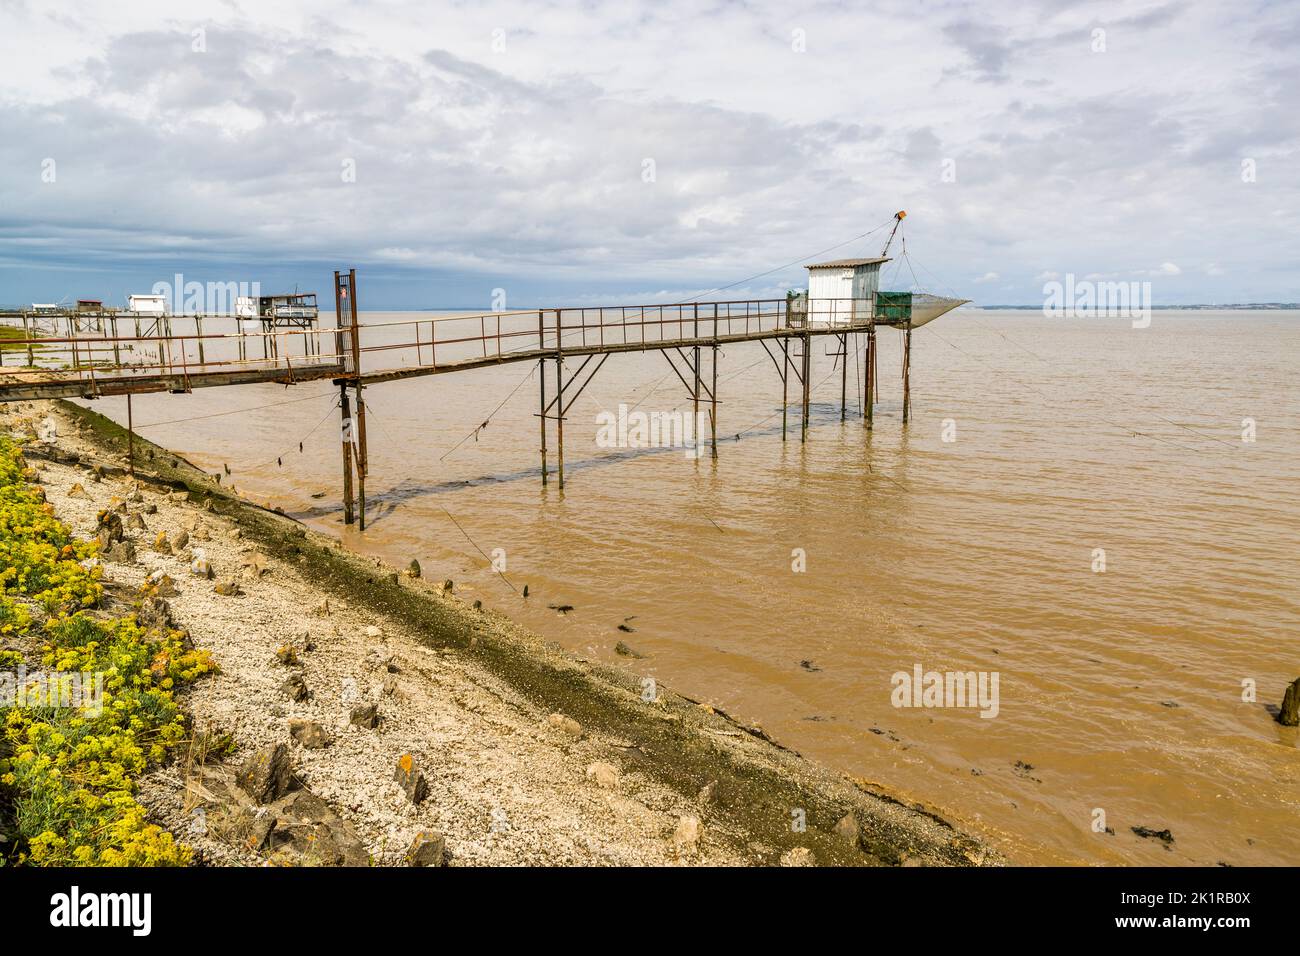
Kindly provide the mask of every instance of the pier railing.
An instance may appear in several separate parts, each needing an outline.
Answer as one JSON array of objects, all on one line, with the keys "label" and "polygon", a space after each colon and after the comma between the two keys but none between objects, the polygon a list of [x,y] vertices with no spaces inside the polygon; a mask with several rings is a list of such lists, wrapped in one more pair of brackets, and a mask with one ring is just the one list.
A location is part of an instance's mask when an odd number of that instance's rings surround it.
[{"label": "pier railing", "polygon": [[873,321],[874,299],[817,299],[793,311],[786,299],[741,300],[642,305],[575,307],[436,316],[365,323],[359,328],[362,375],[368,378],[405,374],[418,369],[439,370],[558,355],[580,355],[701,345],[851,329],[867,329]]},{"label": "pier railing", "polygon": [[295,376],[322,377],[320,373],[339,372],[338,358],[327,345],[332,339],[332,329],[249,330],[250,323],[222,316],[168,316],[115,314],[94,321],[85,316],[45,317],[28,323],[25,337],[5,340],[0,357],[0,397],[10,392],[92,395],[155,390],[187,391],[194,384],[237,384],[244,381],[295,380]]},{"label": "pier railing", "polygon": [[[686,389],[697,417],[708,409],[710,455],[717,459],[718,367],[722,346],[745,341],[761,343],[781,379],[783,441],[791,384],[800,391],[800,441],[808,439],[814,336],[834,335],[839,359],[841,420],[847,418],[850,336],[866,333],[862,410],[870,428],[876,383],[876,324],[900,325],[898,319],[877,314],[877,298],[815,298],[793,293],[782,299],[751,299],[608,306],[586,306],[439,315],[414,314],[363,323],[358,312],[355,270],[334,272],[335,325],[290,327],[232,316],[172,316],[104,310],[90,315],[84,311],[0,313],[0,325],[22,333],[0,337],[0,402],[47,398],[127,395],[127,433],[132,434],[130,395],[158,391],[184,392],[211,386],[332,380],[339,390],[345,523],[354,521],[354,500],[364,530],[368,467],[365,390],[380,382],[516,362],[537,362],[542,483],[549,482],[548,433],[555,429],[555,476],[564,488],[564,422],[570,409],[612,353],[659,350]],[[909,420],[910,321],[904,324],[903,421]]]},{"label": "pier railing", "polygon": [[[694,346],[868,328],[873,323],[874,299],[827,299],[807,300],[751,299],[646,305],[572,307],[443,315],[422,315],[324,328],[265,328],[259,323],[228,316],[166,316],[119,313],[90,317],[82,314],[22,316],[23,338],[5,340],[0,365],[0,400],[55,395],[90,395],[162,390],[187,391],[195,387],[268,381],[291,382],[330,378],[380,380],[531,359]],[[14,316],[5,323],[17,327]]]}]

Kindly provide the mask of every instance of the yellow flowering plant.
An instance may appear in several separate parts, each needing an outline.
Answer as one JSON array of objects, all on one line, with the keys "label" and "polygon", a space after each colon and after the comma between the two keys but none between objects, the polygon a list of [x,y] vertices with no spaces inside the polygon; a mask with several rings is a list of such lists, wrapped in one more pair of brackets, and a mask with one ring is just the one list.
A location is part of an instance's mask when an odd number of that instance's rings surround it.
[{"label": "yellow flowering plant", "polygon": [[[41,664],[72,684],[73,678],[91,674],[98,692],[72,706],[0,706],[0,813],[12,818],[8,844],[0,844],[0,861],[52,866],[87,865],[186,865],[192,852],[148,819],[135,797],[135,780],[150,764],[166,760],[173,749],[189,735],[187,720],[174,695],[175,690],[217,669],[208,652],[192,648],[185,632],[163,627],[142,628],[136,615],[107,618],[92,615],[103,595],[98,566],[83,564],[96,553],[97,545],[76,540],[27,481],[30,474],[14,441],[0,436],[0,637],[40,638]],[[26,660],[18,651],[0,651],[0,667],[15,668]]]}]

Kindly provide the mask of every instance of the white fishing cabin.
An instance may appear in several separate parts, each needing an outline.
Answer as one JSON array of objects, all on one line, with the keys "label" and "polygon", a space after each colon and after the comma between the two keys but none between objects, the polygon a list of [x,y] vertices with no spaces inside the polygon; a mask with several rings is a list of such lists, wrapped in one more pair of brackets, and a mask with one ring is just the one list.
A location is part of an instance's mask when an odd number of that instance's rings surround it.
[{"label": "white fishing cabin", "polygon": [[807,265],[809,276],[807,315],[808,324],[815,326],[846,325],[854,321],[866,321],[872,316],[876,295],[879,290],[881,266],[891,260],[887,257],[872,257],[835,260]]},{"label": "white fishing cabin", "polygon": [[168,313],[167,296],[159,294],[129,294],[127,298],[129,312],[140,315],[164,316]]},{"label": "white fishing cabin", "polygon": [[264,327],[289,327],[308,328],[314,326],[318,317],[317,294],[296,292],[276,295],[240,296],[236,299],[236,317],[242,322],[257,321]]}]

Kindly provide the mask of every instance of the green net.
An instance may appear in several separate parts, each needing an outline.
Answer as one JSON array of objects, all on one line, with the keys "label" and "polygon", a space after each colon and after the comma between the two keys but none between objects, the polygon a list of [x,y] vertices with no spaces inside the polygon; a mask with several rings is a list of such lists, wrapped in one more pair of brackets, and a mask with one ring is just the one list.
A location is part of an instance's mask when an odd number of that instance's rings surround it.
[{"label": "green net", "polygon": [[881,291],[877,293],[876,306],[876,315],[878,319],[894,321],[905,321],[910,320],[912,313],[912,292],[893,292]]}]

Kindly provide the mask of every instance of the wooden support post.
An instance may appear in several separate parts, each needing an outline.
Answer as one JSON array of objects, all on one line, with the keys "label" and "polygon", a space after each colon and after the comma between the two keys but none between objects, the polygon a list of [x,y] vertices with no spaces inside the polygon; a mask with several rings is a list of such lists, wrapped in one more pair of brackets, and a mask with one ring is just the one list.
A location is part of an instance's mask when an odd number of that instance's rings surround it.
[{"label": "wooden support post", "polygon": [[[358,494],[360,529],[365,530],[365,482],[368,471],[368,448],[366,439],[365,410],[361,380],[361,351],[359,337],[358,305],[355,268],[349,270],[347,286],[349,330],[349,344],[352,361],[352,377],[356,395],[356,419],[350,431],[356,442],[355,466]],[[351,469],[349,469],[347,483],[347,501],[345,511],[346,523],[352,523]],[[345,382],[342,401],[346,419],[348,406],[347,387]],[[345,458],[352,458],[351,441],[345,449]],[[274,344],[274,339],[264,335],[263,340],[265,356],[268,340]],[[265,331],[274,327],[263,325]]]},{"label": "wooden support post", "polygon": [[711,456],[715,461],[718,457],[717,444],[717,365],[718,347],[715,343],[712,348],[712,380],[710,417],[711,435]]},{"label": "wooden support post", "polygon": [[875,375],[876,337],[874,323],[869,328],[867,334],[867,351],[865,365],[864,412],[865,426],[870,429],[873,425]]},{"label": "wooden support post", "polygon": [[564,387],[562,358],[558,354],[555,360],[557,385],[557,471],[558,487],[562,490],[564,486],[564,437],[563,428],[565,411],[564,407],[563,392]]},{"label": "wooden support post", "polygon": [[906,327],[904,335],[903,374],[903,405],[902,420],[905,425],[910,419],[910,356],[912,329],[909,321]]},{"label": "wooden support post", "polygon": [[841,391],[841,420],[843,423],[846,419],[847,401],[847,365],[848,343],[849,333],[845,332],[841,337],[842,386]]},{"label": "wooden support post", "polygon": [[349,395],[346,382],[340,382],[341,395],[342,447],[343,469],[344,521],[348,526],[354,522],[353,505],[352,442],[352,426]]},{"label": "wooden support post", "polygon": [[872,393],[873,401],[879,401],[879,380],[878,367],[879,345],[877,341],[873,347],[872,370]]},{"label": "wooden support post", "polygon": [[359,524],[360,530],[365,531],[366,499],[365,484],[368,471],[368,447],[366,438],[365,407],[362,394],[363,388],[359,381],[355,385],[356,392],[357,414],[357,435],[358,441],[357,470],[359,514]]},{"label": "wooden support post", "polygon": [[[170,318],[164,316],[160,321],[160,333],[162,337],[160,343],[160,356],[165,352],[165,366],[169,375],[174,374],[174,361],[172,353],[172,328]],[[164,363],[160,357],[160,364]]]},{"label": "wooden support post", "polygon": [[[700,361],[700,348],[697,343],[693,350],[694,386],[693,387],[693,413],[695,422],[699,422],[699,409],[701,384]],[[698,319],[698,304],[694,304],[693,309],[694,318],[693,325],[693,338],[698,341],[699,336]]]},{"label": "wooden support post", "polygon": [[[547,449],[546,405],[546,361],[543,357],[538,363],[539,381],[539,407],[541,474],[543,487],[548,484]],[[544,324],[543,313],[540,309],[538,315],[539,350],[544,350]]]},{"label": "wooden support post", "polygon": [[[335,344],[334,350],[336,362],[341,365],[344,361],[343,318],[340,279],[341,272],[335,269],[334,276],[335,300],[336,309]],[[240,345],[240,360],[246,359],[245,337],[242,333],[242,323],[236,323],[241,333],[238,340]]]},{"label": "wooden support post", "polygon": [[539,359],[540,399],[539,406],[541,470],[542,483],[545,487],[548,483],[546,411],[545,359]]},{"label": "wooden support post", "polygon": [[555,359],[557,391],[557,476],[559,489],[564,490],[564,461],[563,426],[565,410],[563,393],[564,389],[562,343],[561,310],[556,309],[556,355]]},{"label": "wooden support post", "polygon": [[718,457],[717,442],[717,402],[718,380],[717,374],[718,344],[718,307],[715,302],[713,309],[712,328],[714,343],[712,347],[711,365],[712,385],[710,396],[711,402],[710,422],[711,426],[711,457],[716,461]]},{"label": "wooden support post", "polygon": [[787,440],[788,396],[788,379],[789,359],[788,350],[789,340],[787,336],[780,341],[783,353],[782,378],[783,395],[782,414],[782,438],[783,442]]},{"label": "wooden support post", "polygon": [[361,354],[359,338],[358,304],[356,282],[356,269],[349,269],[348,290],[350,326],[350,344],[353,361],[353,374],[359,382],[361,372]]},{"label": "wooden support post", "polygon": [[[787,421],[788,399],[787,375],[789,362],[788,351],[788,337],[784,337],[780,340],[783,356],[781,374],[783,398],[782,405],[782,438],[783,444],[787,439]],[[787,295],[785,306],[785,327],[789,328],[792,324],[791,311],[791,296]]]},{"label": "wooden support post", "polygon": [[132,399],[131,393],[129,391],[126,396],[127,413],[128,421],[128,468],[131,479],[135,479],[134,460],[134,435],[133,426]]},{"label": "wooden support post", "polygon": [[811,336],[806,331],[803,336],[802,381],[802,408],[801,431],[801,443],[806,442],[809,424],[810,384],[811,370]]},{"label": "wooden support post", "polygon": [[[861,363],[862,359],[865,354],[865,349],[862,345],[863,341],[859,336],[860,333],[853,333],[854,357],[855,389],[859,388],[862,382],[861,371]],[[859,413],[865,415],[864,409],[859,401]]]},{"label": "wooden support post", "polygon": [[29,322],[28,314],[24,311],[23,317],[25,337],[27,340],[27,366],[34,366],[33,344],[32,343],[33,331]]}]

